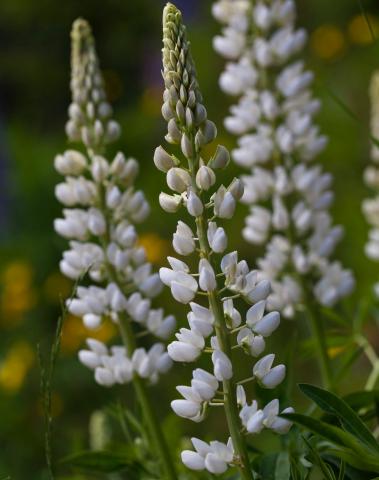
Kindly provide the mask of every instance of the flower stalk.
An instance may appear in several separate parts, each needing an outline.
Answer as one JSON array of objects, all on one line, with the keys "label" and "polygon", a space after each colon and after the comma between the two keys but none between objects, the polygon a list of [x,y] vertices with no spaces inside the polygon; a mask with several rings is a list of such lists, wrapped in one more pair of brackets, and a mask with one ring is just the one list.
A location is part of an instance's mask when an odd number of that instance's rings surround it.
[{"label": "flower stalk", "polygon": [[[180,11],[173,5],[168,3],[163,12],[163,75],[165,86],[163,97],[162,115],[167,122],[166,142],[179,146],[181,153],[180,159],[159,146],[155,151],[154,162],[157,168],[165,173],[168,186],[174,194],[160,193],[159,201],[165,211],[172,213],[184,208],[191,219],[192,225],[179,221],[173,237],[173,248],[181,256],[197,255],[198,270],[192,273],[186,263],[174,257],[168,257],[171,268],[160,268],[160,276],[163,283],[170,287],[173,297],[182,304],[189,304],[191,309],[187,316],[190,328],[181,328],[175,341],[168,346],[168,353],[174,361],[193,362],[204,352],[211,353],[213,373],[198,368],[193,371],[191,386],[180,385],[176,388],[183,398],[174,400],[171,405],[176,414],[196,422],[202,421],[212,406],[223,406],[230,437],[227,443],[213,441],[208,444],[196,438],[191,439],[196,451],[182,451],[182,461],[189,469],[206,470],[214,474],[224,473],[230,465],[238,468],[243,480],[254,478],[247,450],[245,434],[257,434],[264,428],[269,428],[278,433],[286,433],[292,424],[279,418],[279,402],[275,399],[260,410],[255,400],[249,405],[243,387],[238,385],[233,370],[231,352],[238,346],[240,350],[255,357],[260,356],[265,347],[265,340],[279,325],[279,315],[276,311],[265,315],[266,299],[270,290],[269,282],[260,279],[258,271],[250,271],[245,261],[238,262],[237,251],[224,255],[228,241],[225,229],[218,224],[219,220],[232,218],[238,200],[243,193],[242,183],[235,178],[228,187],[217,183],[217,170],[225,168],[229,161],[229,154],[225,147],[218,146],[213,156],[207,161],[203,157],[203,147],[213,141],[217,134],[216,126],[208,119],[199,88],[195,69]],[[265,388],[274,388],[284,379],[285,365],[272,366],[276,355],[269,354],[257,361],[253,368],[254,379]],[[242,322],[241,315],[232,303],[235,298],[244,299],[250,306],[243,329],[238,329]],[[194,303],[195,296],[207,300],[206,305]],[[222,394],[222,403],[216,396]]]},{"label": "flower stalk", "polygon": [[138,238],[134,224],[143,221],[149,213],[149,207],[142,192],[134,190],[134,180],[138,172],[138,163],[133,159],[127,159],[119,152],[110,163],[105,157],[108,144],[116,140],[120,134],[120,127],[112,118],[112,109],[106,97],[93,37],[89,24],[80,18],[74,22],[72,32],[72,76],[71,80],[72,102],[69,108],[69,120],[66,126],[66,132],[70,141],[84,144],[85,154],[72,149],[56,157],[55,164],[57,171],[65,176],[65,182],[56,186],[56,197],[65,205],[64,218],[55,220],[55,229],[62,236],[70,240],[70,250],[64,252],[60,266],[62,273],[73,279],[79,279],[86,272],[91,283],[89,287],[78,286],[77,295],[68,305],[70,312],[82,318],[87,329],[96,329],[106,317],[114,322],[119,330],[124,345],[108,347],[103,343],[91,338],[87,340],[88,349],[79,351],[79,360],[94,372],[96,382],[106,388],[118,384],[132,383],[142,412],[153,454],[160,465],[162,476],[169,480],[177,479],[169,450],[147,388],[149,383],[157,383],[160,374],[166,373],[172,364],[163,343],[157,342],[148,350],[137,345],[137,337],[148,332],[163,340],[169,337],[176,323],[173,316],[164,316],[163,310],[151,308],[152,299],[161,292],[162,285],[158,275],[152,272],[152,266],[147,262],[144,249],[138,246]]}]

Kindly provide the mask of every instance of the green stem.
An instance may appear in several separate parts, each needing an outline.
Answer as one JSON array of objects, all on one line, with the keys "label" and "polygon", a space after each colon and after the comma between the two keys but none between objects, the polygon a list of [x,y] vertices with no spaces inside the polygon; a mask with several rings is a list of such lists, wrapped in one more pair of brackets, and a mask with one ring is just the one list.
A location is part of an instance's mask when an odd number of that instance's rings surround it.
[{"label": "green stem", "polygon": [[312,308],[312,303],[306,298],[306,310],[311,325],[312,331],[316,341],[316,346],[318,354],[318,360],[321,374],[323,385],[326,389],[331,389],[333,384],[332,379],[332,374],[330,366],[330,361],[327,350],[327,346],[324,329],[323,322],[321,316],[316,316],[316,315]]},{"label": "green stem", "polygon": [[372,346],[368,341],[363,335],[359,335],[356,337],[356,341],[359,346],[363,348],[364,353],[372,365],[372,369],[365,385],[365,390],[369,391],[373,389],[378,381],[379,375],[379,358],[376,353]]},{"label": "green stem", "polygon": [[[240,422],[236,397],[236,386],[233,379],[223,380],[224,404],[224,408],[228,426],[235,451],[239,458],[240,462],[239,468],[241,476],[244,480],[251,480],[254,478],[251,470],[245,441],[240,431]],[[223,311],[223,307],[219,297],[215,292],[210,292],[208,296],[209,301],[209,305],[215,319],[215,326],[216,334],[221,350],[231,359],[231,350],[230,341]],[[210,259],[210,252],[207,241],[205,224],[206,220],[203,215],[196,218],[197,233],[199,240],[201,251],[201,255],[205,258]]]},{"label": "green stem", "polygon": [[[159,455],[165,474],[166,480],[176,480],[176,475],[172,460],[170,455],[168,446],[160,425],[154,406],[152,405],[151,398],[148,394],[145,381],[136,374],[133,377],[133,384],[149,433],[150,438],[155,450]],[[136,348],[135,339],[130,320],[126,314],[119,314],[119,325],[122,338],[129,355],[131,355]]]}]

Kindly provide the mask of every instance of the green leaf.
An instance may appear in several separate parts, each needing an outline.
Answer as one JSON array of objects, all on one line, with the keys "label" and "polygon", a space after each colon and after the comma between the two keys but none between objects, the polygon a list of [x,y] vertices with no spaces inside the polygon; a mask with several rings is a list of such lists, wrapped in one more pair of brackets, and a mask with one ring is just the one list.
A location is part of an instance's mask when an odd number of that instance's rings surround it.
[{"label": "green leaf", "polygon": [[[344,448],[328,448],[324,451],[329,454],[339,458],[343,460],[348,464],[359,470],[367,472],[372,472],[379,473],[379,463],[378,458],[368,458],[359,454],[354,454],[351,450]],[[360,480],[363,480],[363,475],[355,477]]]},{"label": "green leaf", "polygon": [[[379,457],[375,452],[375,454],[351,434],[335,426],[333,426],[319,420],[304,415],[293,413],[289,413],[285,414],[281,414],[280,417],[285,418],[302,426],[314,433],[319,435],[334,444],[338,446],[346,452],[346,455],[339,457],[355,466],[355,464],[349,461],[349,456],[358,458],[362,462],[366,462],[366,465],[374,470],[379,469]],[[336,449],[332,451],[340,451]]]},{"label": "green leaf", "polygon": [[[143,471],[146,471],[140,463],[134,459],[130,458],[125,454],[108,452],[109,451],[85,451],[71,455],[63,459],[62,462],[68,464],[72,467],[85,472],[108,473],[112,473],[124,471],[128,471],[128,475],[134,475]],[[135,477],[127,477],[131,479]]]},{"label": "green leaf", "polygon": [[290,479],[291,467],[289,456],[287,452],[280,452],[277,458],[275,468],[275,480],[288,480]]},{"label": "green leaf", "polygon": [[367,391],[365,390],[363,391],[354,392],[350,394],[343,397],[343,399],[352,409],[356,410],[373,405],[378,406],[379,404],[379,390],[375,390]]},{"label": "green leaf", "polygon": [[253,465],[255,469],[259,474],[261,479],[270,480],[276,480],[275,474],[276,466],[278,455],[278,453],[269,453],[271,454],[262,455],[254,459]]},{"label": "green leaf", "polygon": [[334,473],[330,466],[324,462],[319,453],[312,445],[310,442],[308,442],[304,437],[304,440],[307,445],[309,449],[309,452],[307,456],[311,462],[315,465],[319,467],[324,476],[325,480],[336,480]]},{"label": "green leaf", "polygon": [[342,459],[340,465],[339,469],[339,473],[338,480],[344,480],[345,476],[346,465],[344,461]]},{"label": "green leaf", "polygon": [[343,400],[336,395],[328,391],[312,385],[306,384],[300,384],[299,387],[303,393],[313,400],[322,410],[339,418],[343,428],[357,437],[361,441],[377,452],[379,452],[379,445],[368,428],[350,406]]}]

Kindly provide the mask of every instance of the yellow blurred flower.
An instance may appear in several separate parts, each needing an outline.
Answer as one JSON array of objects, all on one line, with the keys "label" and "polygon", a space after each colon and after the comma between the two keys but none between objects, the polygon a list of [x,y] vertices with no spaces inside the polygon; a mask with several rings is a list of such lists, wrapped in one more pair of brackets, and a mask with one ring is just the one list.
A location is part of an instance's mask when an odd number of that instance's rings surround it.
[{"label": "yellow blurred flower", "polygon": [[144,114],[153,117],[159,116],[161,110],[162,96],[160,88],[156,87],[149,88],[144,91],[141,97],[141,109]]},{"label": "yellow blurred flower", "polygon": [[343,54],[346,48],[346,43],[344,34],[336,25],[326,24],[319,27],[311,34],[310,43],[310,47],[315,55],[324,60],[334,60]]},{"label": "yellow blurred flower", "polygon": [[35,361],[35,353],[31,346],[26,341],[19,341],[10,348],[3,359],[0,360],[0,388],[10,393],[18,391],[23,383],[27,373]]},{"label": "yellow blurred flower", "polygon": [[33,272],[30,264],[22,261],[13,261],[7,265],[1,275],[2,285],[2,290],[0,298],[1,323],[5,326],[17,324],[23,319],[23,314],[31,309],[35,306],[37,298],[36,292],[33,286]]},{"label": "yellow blurred flower", "polygon": [[166,240],[154,233],[147,233],[140,236],[139,240],[139,244],[145,248],[148,261],[157,264],[161,264],[166,258],[169,254],[171,249],[170,243]]},{"label": "yellow blurred flower", "polygon": [[117,329],[112,320],[106,319],[97,330],[90,330],[85,327],[81,319],[70,314],[64,320],[61,339],[61,349],[63,353],[70,354],[78,351],[84,343],[85,339],[89,337],[94,338],[106,343],[111,339],[117,335]]},{"label": "yellow blurred flower", "polygon": [[62,300],[70,297],[72,293],[73,287],[73,282],[66,278],[59,272],[55,272],[50,274],[46,280],[44,286],[44,293],[48,301],[55,304],[60,304]]},{"label": "yellow blurred flower", "polygon": [[379,22],[378,18],[373,16],[374,15],[367,14],[367,20],[362,14],[358,14],[352,18],[348,25],[348,35],[351,42],[360,45],[366,45],[374,42],[374,40],[371,32],[368,23],[369,22],[375,36],[379,36]]},{"label": "yellow blurred flower", "polygon": [[330,347],[328,349],[328,355],[331,359],[335,358],[346,350],[346,346],[342,346],[344,345],[340,346]]}]

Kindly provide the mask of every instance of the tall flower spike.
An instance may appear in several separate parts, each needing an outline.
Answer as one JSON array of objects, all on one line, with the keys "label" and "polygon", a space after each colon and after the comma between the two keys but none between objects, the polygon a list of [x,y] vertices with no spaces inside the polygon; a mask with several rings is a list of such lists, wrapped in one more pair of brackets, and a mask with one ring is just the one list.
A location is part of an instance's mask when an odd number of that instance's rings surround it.
[{"label": "tall flower spike", "polygon": [[313,123],[313,118],[320,108],[320,102],[313,98],[310,90],[313,74],[305,69],[303,62],[294,58],[302,49],[306,41],[306,31],[295,27],[296,8],[294,0],[217,0],[213,6],[213,15],[223,26],[222,34],[214,38],[214,49],[229,61],[220,77],[220,87],[225,93],[239,98],[237,103],[231,107],[224,123],[226,129],[238,137],[237,146],[231,153],[236,164],[250,172],[241,176],[246,190],[241,201],[251,207],[242,236],[251,244],[266,245],[264,255],[257,263],[272,284],[272,292],[268,299],[268,308],[280,310],[285,317],[294,317],[297,308],[306,300],[307,289],[323,306],[331,306],[352,291],[354,284],[352,273],[330,258],[343,233],[341,226],[333,226],[329,210],[333,200],[333,193],[330,189],[332,178],[330,174],[324,173],[319,165],[311,165],[312,161],[328,142]]},{"label": "tall flower spike", "polygon": [[[163,75],[165,86],[163,97],[162,115],[167,122],[168,131],[165,138],[168,143],[180,146],[182,154],[179,160],[159,146],[154,155],[155,165],[167,174],[167,183],[174,195],[162,193],[160,197],[161,206],[168,212],[187,210],[186,223],[179,221],[173,240],[174,249],[181,255],[197,255],[198,269],[193,273],[183,260],[169,257],[170,268],[161,268],[160,275],[163,283],[170,287],[173,297],[183,304],[189,304],[188,323],[190,328],[183,328],[176,334],[177,340],[169,344],[168,351],[173,360],[181,362],[194,362],[205,351],[211,352],[213,373],[200,369],[194,369],[191,385],[176,387],[182,398],[172,402],[172,407],[176,414],[196,422],[202,422],[211,405],[224,406],[230,438],[226,444],[216,441],[207,444],[197,438],[191,439],[195,450],[182,452],[182,462],[192,470],[207,470],[214,474],[222,474],[230,466],[238,466],[243,479],[252,479],[252,474],[245,441],[245,433],[259,433],[264,427],[283,433],[290,428],[290,423],[279,420],[278,402],[259,411],[255,401],[248,406],[243,386],[238,385],[233,369],[232,349],[241,350],[254,357],[259,357],[265,348],[265,340],[279,325],[279,313],[266,314],[266,299],[270,290],[269,282],[260,279],[257,271],[250,271],[245,261],[238,261],[237,251],[225,254],[228,236],[218,220],[232,217],[237,202],[243,193],[242,182],[235,178],[228,187],[218,184],[216,172],[228,164],[229,154],[225,147],[218,146],[214,155],[207,162],[202,155],[203,147],[215,139],[217,132],[214,123],[207,119],[207,112],[203,104],[181,14],[174,5],[168,3],[163,12]],[[251,380],[255,380],[264,388],[274,388],[284,379],[285,369],[283,365],[273,366],[275,355],[265,356],[253,366]],[[233,302],[237,297],[252,305],[244,322]],[[207,300],[206,305],[197,304],[197,296]],[[256,420],[254,429],[250,428],[253,416]]]},{"label": "tall flower spike", "polygon": [[[375,261],[379,261],[379,170],[378,166],[379,160],[379,149],[376,143],[372,143],[371,154],[372,165],[368,166],[364,173],[364,178],[366,185],[376,192],[375,197],[363,200],[362,209],[367,221],[370,226],[369,237],[365,247],[365,252],[367,257]],[[379,71],[375,71],[372,77],[370,88],[371,118],[371,134],[375,141],[379,141]],[[375,295],[379,298],[379,281],[374,287]]]},{"label": "tall flower spike", "polygon": [[[90,26],[85,20],[79,19],[74,22],[72,30],[72,77],[71,82],[72,102],[69,108],[69,120],[65,128],[70,141],[84,143],[85,153],[74,150],[68,150],[55,158],[55,166],[58,172],[65,176],[64,182],[57,185],[55,191],[57,199],[64,205],[63,218],[56,219],[54,225],[57,233],[69,240],[69,249],[63,253],[60,268],[64,275],[79,282],[74,299],[67,301],[69,312],[82,318],[84,325],[89,329],[97,329],[104,318],[110,318],[119,329],[124,345],[109,347],[91,338],[87,340],[87,349],[79,351],[79,359],[84,365],[93,370],[96,382],[106,387],[132,382],[146,421],[155,451],[164,469],[165,478],[172,480],[176,478],[160,426],[146,389],[146,383],[155,383],[160,375],[167,372],[172,362],[162,342],[155,343],[149,350],[137,346],[136,333],[149,333],[163,340],[167,339],[175,327],[174,316],[165,316],[162,309],[152,309],[152,298],[161,292],[162,286],[158,273],[152,273],[152,265],[147,262],[144,249],[138,246],[138,238],[134,224],[143,221],[150,211],[142,191],[136,191],[133,184],[138,172],[138,164],[134,158],[127,159],[119,152],[110,162],[104,156],[107,144],[115,140],[120,132],[120,127],[111,117],[113,111],[107,101]],[[82,277],[89,276],[89,286],[80,285]]]}]

